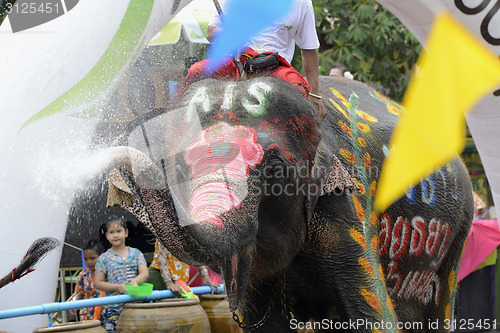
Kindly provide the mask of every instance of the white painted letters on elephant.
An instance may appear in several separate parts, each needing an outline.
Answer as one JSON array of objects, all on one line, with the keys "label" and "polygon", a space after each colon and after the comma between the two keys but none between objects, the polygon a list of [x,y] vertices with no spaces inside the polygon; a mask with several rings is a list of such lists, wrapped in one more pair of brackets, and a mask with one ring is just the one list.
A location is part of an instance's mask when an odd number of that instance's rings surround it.
[{"label": "white painted letters on elephant", "polygon": [[264,82],[254,82],[250,87],[248,91],[249,94],[257,99],[258,103],[257,104],[253,104],[246,98],[242,100],[242,105],[247,112],[253,115],[257,115],[258,116],[263,114],[266,110],[266,105],[265,101],[266,97],[265,95],[271,92],[272,88]]},{"label": "white painted letters on elephant", "polygon": [[[438,303],[441,292],[441,280],[434,269],[438,267],[445,256],[449,240],[451,236],[451,228],[449,224],[433,218],[427,223],[421,216],[415,216],[410,220],[400,216],[393,223],[389,214],[384,214],[380,219],[379,246],[381,255],[389,254],[390,261],[388,265],[387,279],[389,296],[399,299],[414,299],[425,305],[432,300]],[[431,268],[427,267],[423,270],[418,270],[418,263],[412,271],[404,272],[398,269],[399,259],[409,255],[415,259],[415,263],[419,262],[418,258],[427,257],[432,259]]]}]

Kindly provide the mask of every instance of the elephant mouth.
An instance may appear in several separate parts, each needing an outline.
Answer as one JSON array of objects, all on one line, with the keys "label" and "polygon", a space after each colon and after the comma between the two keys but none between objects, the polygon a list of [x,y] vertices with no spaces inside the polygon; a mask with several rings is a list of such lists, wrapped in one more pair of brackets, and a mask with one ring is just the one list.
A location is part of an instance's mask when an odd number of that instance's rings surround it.
[{"label": "elephant mouth", "polygon": [[224,280],[228,297],[229,305],[230,310],[235,311],[242,300],[248,285],[252,266],[253,264],[253,254],[255,247],[252,245],[247,245],[231,257],[225,260],[224,261],[222,268]]}]

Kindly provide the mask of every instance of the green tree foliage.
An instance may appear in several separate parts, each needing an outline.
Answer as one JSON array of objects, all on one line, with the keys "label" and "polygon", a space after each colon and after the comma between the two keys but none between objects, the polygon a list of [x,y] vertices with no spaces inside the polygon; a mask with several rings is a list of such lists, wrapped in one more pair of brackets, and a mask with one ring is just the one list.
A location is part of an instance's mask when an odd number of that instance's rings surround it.
[{"label": "green tree foliage", "polygon": [[[320,75],[327,75],[332,64],[341,63],[347,65],[357,80],[373,85],[382,86],[386,94],[397,101],[401,101],[410,78],[413,67],[421,50],[420,44],[399,20],[390,12],[373,0],[312,0],[316,16],[317,30],[321,45],[319,51]],[[296,68],[301,68],[299,57],[292,62]]]}]

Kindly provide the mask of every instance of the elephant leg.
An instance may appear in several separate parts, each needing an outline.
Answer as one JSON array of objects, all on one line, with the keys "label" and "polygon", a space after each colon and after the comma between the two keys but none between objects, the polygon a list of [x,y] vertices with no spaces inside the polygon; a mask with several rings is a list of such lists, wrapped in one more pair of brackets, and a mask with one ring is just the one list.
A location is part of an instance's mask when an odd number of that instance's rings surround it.
[{"label": "elephant leg", "polygon": [[[376,233],[370,230],[365,230],[366,226],[357,217],[350,195],[345,194],[341,196],[323,197],[318,201],[315,213],[308,230],[308,240],[303,252],[297,258],[296,265],[302,268],[302,279],[312,279],[319,288],[300,294],[304,299],[310,298],[310,302],[327,301],[331,307],[335,306],[338,310],[341,325],[345,331],[354,332],[396,332],[396,317],[392,302],[388,295],[383,274],[377,255],[377,241]],[[329,320],[337,320],[329,312]]]},{"label": "elephant leg", "polygon": [[243,328],[244,332],[250,332],[254,330],[261,332],[268,332],[272,333],[281,332],[296,332],[296,329],[291,327],[291,317],[288,306],[286,305],[285,286],[284,275],[280,274],[271,278],[254,283],[249,287],[249,291],[245,298],[241,307],[242,311],[240,319],[243,323]]}]

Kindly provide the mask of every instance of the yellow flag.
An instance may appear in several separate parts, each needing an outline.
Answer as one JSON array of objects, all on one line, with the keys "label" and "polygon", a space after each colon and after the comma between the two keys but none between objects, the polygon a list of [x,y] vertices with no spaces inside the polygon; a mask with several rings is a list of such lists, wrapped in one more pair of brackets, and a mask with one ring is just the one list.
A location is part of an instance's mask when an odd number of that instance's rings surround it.
[{"label": "yellow flag", "polygon": [[500,83],[500,63],[496,56],[484,46],[456,20],[449,14],[443,13],[437,15],[427,41],[427,53],[423,52],[417,63],[422,70],[419,76],[413,76],[402,103],[406,111],[402,114],[391,138],[391,151],[383,166],[374,205],[377,212],[382,212],[422,178],[452,159],[454,155],[463,149],[465,121],[464,115],[486,94],[493,91]]}]

